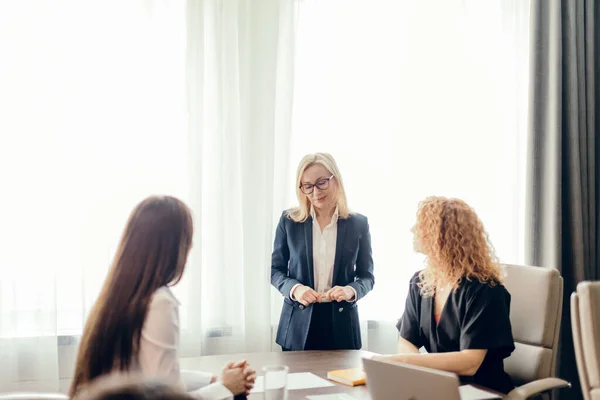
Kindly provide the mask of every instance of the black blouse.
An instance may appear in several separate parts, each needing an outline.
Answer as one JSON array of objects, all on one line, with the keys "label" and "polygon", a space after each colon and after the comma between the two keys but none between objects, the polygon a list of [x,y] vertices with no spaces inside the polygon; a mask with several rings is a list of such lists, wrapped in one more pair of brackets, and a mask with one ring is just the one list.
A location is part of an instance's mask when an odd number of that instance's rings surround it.
[{"label": "black blouse", "polygon": [[397,326],[401,336],[418,348],[423,347],[430,353],[455,352],[470,349],[488,350],[486,355],[477,373],[471,377],[460,377],[463,383],[474,383],[505,394],[514,389],[514,384],[504,370],[503,360],[511,354],[515,348],[509,316],[510,308],[510,295],[504,286],[484,284],[476,280],[469,281],[463,278],[458,288],[450,294],[444,307],[437,325],[434,316],[434,297],[421,297],[419,285],[418,272],[411,280],[404,313]]}]

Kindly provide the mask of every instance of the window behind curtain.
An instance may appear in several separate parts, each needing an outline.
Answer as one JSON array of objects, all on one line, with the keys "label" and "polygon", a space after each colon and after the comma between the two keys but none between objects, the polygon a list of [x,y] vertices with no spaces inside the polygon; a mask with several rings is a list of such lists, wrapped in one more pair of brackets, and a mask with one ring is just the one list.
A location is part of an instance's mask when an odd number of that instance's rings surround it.
[{"label": "window behind curtain", "polygon": [[[324,150],[333,154],[341,168],[351,209],[369,217],[376,274],[375,290],[361,303],[361,318],[392,321],[401,316],[410,277],[423,266],[423,257],[414,253],[411,233],[418,202],[431,194],[462,198],[475,208],[487,229],[501,262],[523,262],[524,161],[526,138],[526,109],[528,66],[528,2],[520,0],[465,1],[459,0],[419,1],[397,0],[304,0],[300,5],[295,70],[295,83],[290,170],[290,182],[294,182],[295,167],[303,154]],[[290,183],[289,204],[296,203],[294,189]]]},{"label": "window behind curtain", "polygon": [[[129,213],[140,200],[151,194],[171,194],[186,200],[189,188],[187,164],[188,135],[185,96],[185,1],[111,1],[90,3],[73,0],[51,1],[4,2],[0,7],[0,156],[3,192],[0,202],[0,337],[79,334],[106,274]],[[181,285],[178,295],[185,301],[185,285]]]}]

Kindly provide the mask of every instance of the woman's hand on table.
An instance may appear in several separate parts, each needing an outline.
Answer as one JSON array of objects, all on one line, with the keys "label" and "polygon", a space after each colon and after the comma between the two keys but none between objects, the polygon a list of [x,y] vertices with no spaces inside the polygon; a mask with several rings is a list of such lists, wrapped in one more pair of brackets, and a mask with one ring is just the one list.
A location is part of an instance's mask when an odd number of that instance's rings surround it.
[{"label": "woman's hand on table", "polygon": [[244,360],[236,363],[231,362],[226,365],[223,370],[220,377],[218,379],[229,391],[235,395],[244,394],[248,395],[253,387],[256,379],[256,371],[251,368],[247,362]]},{"label": "woman's hand on table", "polygon": [[252,368],[251,368],[249,364],[245,359],[234,364],[234,368],[242,368],[246,377],[246,395],[248,396],[253,388],[255,384],[256,378],[256,371]]},{"label": "woman's hand on table", "polygon": [[376,355],[371,357],[371,360],[386,362],[395,362],[406,363],[406,355],[402,354],[388,355],[390,354],[386,355]]}]

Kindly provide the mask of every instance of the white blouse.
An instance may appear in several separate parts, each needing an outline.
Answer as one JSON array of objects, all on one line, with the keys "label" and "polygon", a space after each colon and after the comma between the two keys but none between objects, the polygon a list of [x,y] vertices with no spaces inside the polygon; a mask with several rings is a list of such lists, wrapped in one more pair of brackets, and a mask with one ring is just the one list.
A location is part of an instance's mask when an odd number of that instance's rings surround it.
[{"label": "white blouse", "polygon": [[143,325],[139,352],[132,369],[139,369],[144,376],[151,378],[155,377],[177,385],[199,399],[206,400],[215,400],[232,399],[233,395],[222,383],[210,383],[214,374],[195,371],[180,371],[178,351],[179,347],[180,328],[179,321],[179,303],[167,286],[158,289],[154,294],[151,300],[146,318]]},{"label": "white blouse", "polygon": [[[324,294],[333,287],[333,274],[336,252],[337,232],[339,213],[337,206],[329,224],[322,230],[319,224],[314,208],[311,208],[311,214],[313,222],[312,228],[313,248],[314,288],[317,293]],[[290,291],[290,298],[295,301],[294,291],[301,284],[295,284]],[[353,301],[357,296],[356,290],[351,287],[354,293],[353,298],[349,301]]]},{"label": "white blouse", "polygon": [[333,272],[335,259],[337,236],[337,228],[339,215],[337,206],[330,222],[322,231],[316,216],[314,209],[310,211],[313,219],[313,255],[315,292],[320,293],[325,293],[333,287]]}]

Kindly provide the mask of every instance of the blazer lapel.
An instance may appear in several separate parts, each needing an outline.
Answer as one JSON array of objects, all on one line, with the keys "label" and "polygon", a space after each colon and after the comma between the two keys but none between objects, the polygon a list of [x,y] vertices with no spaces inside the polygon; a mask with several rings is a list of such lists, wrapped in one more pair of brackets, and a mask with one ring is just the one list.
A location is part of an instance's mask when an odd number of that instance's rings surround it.
[{"label": "blazer lapel", "polygon": [[314,289],[314,269],[313,246],[313,220],[310,216],[304,223],[306,251],[308,270],[309,282],[309,286]]},{"label": "blazer lapel", "polygon": [[342,257],[344,249],[345,240],[347,228],[347,220],[345,219],[339,218],[337,222],[337,233],[336,246],[334,266],[333,277],[333,286],[335,286],[337,281],[337,277],[341,268],[342,261]]}]

